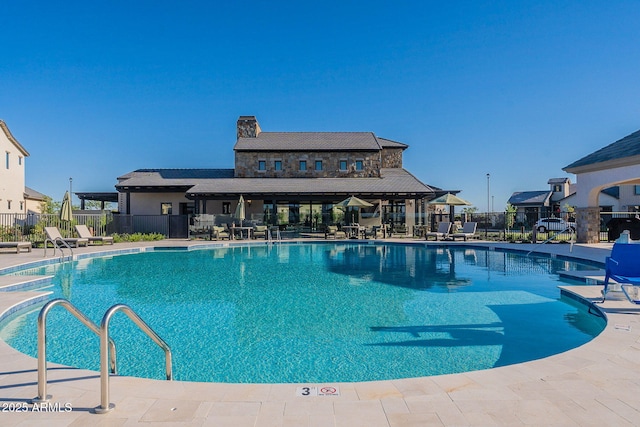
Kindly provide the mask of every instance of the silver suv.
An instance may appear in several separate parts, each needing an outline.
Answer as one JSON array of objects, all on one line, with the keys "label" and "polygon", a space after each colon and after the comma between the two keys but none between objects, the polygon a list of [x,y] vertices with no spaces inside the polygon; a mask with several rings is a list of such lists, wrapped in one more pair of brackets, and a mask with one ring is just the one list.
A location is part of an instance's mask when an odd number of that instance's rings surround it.
[{"label": "silver suv", "polygon": [[534,227],[537,231],[541,233],[545,233],[548,231],[569,231],[575,232],[576,228],[575,222],[568,222],[562,219],[558,218],[542,218],[535,223]]}]

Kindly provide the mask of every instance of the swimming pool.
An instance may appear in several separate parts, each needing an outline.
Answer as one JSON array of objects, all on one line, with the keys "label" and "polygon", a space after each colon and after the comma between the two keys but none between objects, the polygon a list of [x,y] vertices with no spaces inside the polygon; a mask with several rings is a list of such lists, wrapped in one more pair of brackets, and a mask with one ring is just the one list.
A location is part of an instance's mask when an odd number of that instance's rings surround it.
[{"label": "swimming pool", "polygon": [[[174,355],[174,378],[179,380],[233,382],[333,382],[393,379],[469,371],[507,365],[549,356],[588,342],[604,328],[604,320],[588,313],[584,307],[560,297],[558,271],[593,268],[562,259],[528,257],[467,246],[439,246],[379,244],[333,243],[234,246],[192,251],[158,251],[122,256],[94,258],[28,270],[30,274],[54,274],[55,297],[67,298],[97,323],[110,305],[126,302],[170,344]],[[98,340],[64,310],[53,310],[49,316],[49,361],[98,370]],[[111,321],[112,335],[117,344],[119,374],[162,379],[164,355],[122,315]],[[2,338],[23,353],[36,355],[36,312],[10,320],[2,330]]]}]

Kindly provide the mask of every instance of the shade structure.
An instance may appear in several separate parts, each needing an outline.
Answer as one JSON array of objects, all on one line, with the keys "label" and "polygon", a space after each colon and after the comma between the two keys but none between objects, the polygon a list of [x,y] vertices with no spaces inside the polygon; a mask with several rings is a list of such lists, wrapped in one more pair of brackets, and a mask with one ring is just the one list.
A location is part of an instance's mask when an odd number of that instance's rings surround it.
[{"label": "shade structure", "polygon": [[239,199],[239,201],[234,214],[234,217],[239,220],[241,224],[245,219],[245,202],[243,196],[241,195]]},{"label": "shade structure", "polygon": [[440,205],[460,206],[463,205],[473,205],[471,203],[454,195],[450,193],[444,195],[436,198],[428,202],[429,204]]},{"label": "shade structure", "polygon": [[358,198],[354,196],[350,196],[350,197],[336,204],[336,206],[347,207],[370,207],[374,205],[370,203]]},{"label": "shade structure", "polygon": [[71,221],[73,216],[70,196],[68,190],[63,197],[61,208],[60,211],[60,220],[63,221]]}]

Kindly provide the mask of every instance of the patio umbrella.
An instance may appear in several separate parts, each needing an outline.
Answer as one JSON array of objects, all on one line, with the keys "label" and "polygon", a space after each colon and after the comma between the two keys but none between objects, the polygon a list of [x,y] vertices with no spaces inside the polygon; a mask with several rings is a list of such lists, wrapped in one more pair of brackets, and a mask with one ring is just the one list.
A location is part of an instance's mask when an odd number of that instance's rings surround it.
[{"label": "patio umbrella", "polygon": [[241,195],[237,206],[234,215],[235,219],[236,217],[240,222],[240,226],[242,226],[242,223],[245,219],[245,202],[243,196]]},{"label": "patio umbrella", "polygon": [[69,192],[67,191],[64,196],[63,198],[61,207],[60,212],[60,220],[68,222],[72,220],[72,214],[73,216],[71,202]]},{"label": "patio umbrella", "polygon": [[450,220],[453,221],[455,217],[454,212],[454,206],[473,205],[471,203],[454,195],[450,193],[447,193],[428,202],[428,204],[435,205],[446,205],[450,206]]},{"label": "patio umbrella", "polygon": [[374,205],[370,203],[358,198],[354,196],[351,196],[346,199],[336,204],[336,206],[347,207],[370,207]]},{"label": "patio umbrella", "polygon": [[359,222],[357,215],[353,208],[370,207],[374,205],[365,201],[354,196],[351,196],[346,199],[336,204],[336,206],[346,208],[348,212],[351,208],[351,213],[347,222],[348,223]]}]

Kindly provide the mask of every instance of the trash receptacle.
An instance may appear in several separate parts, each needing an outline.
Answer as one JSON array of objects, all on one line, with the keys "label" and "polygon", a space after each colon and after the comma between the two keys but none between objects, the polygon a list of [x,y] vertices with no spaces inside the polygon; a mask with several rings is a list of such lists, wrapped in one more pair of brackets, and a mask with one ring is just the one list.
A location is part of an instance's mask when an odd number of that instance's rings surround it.
[{"label": "trash receptacle", "polygon": [[614,218],[607,222],[608,232],[608,239],[610,242],[618,239],[623,230],[630,230],[630,236],[632,240],[640,240],[640,219],[634,218]]}]

